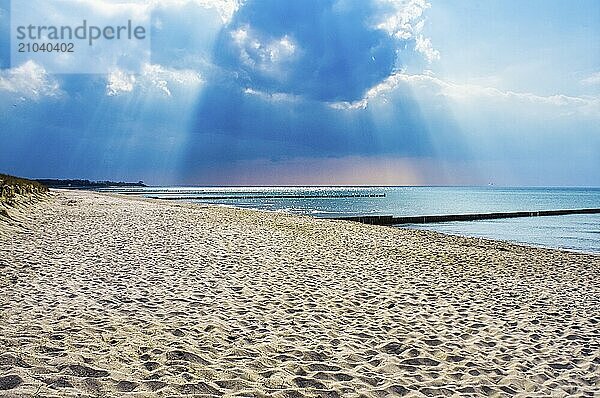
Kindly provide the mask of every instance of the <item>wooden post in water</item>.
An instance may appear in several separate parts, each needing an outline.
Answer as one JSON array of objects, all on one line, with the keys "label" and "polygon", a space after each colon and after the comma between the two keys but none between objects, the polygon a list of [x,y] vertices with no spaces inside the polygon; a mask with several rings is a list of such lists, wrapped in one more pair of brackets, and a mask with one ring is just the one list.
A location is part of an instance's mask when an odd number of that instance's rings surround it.
[{"label": "wooden post in water", "polygon": [[467,221],[529,217],[552,216],[576,214],[596,214],[600,213],[600,208],[589,208],[585,209],[573,209],[553,210],[509,212],[480,213],[468,214],[440,215],[394,217],[390,215],[372,216],[341,217],[336,219],[376,225],[420,224],[457,221]]}]

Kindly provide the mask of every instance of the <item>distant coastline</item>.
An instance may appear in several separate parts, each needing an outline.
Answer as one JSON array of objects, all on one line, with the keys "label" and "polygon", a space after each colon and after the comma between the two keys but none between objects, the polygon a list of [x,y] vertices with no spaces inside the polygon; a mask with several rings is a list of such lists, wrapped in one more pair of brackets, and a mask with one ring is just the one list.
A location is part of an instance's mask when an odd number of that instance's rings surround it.
[{"label": "distant coastline", "polygon": [[101,181],[94,181],[79,179],[36,179],[35,181],[49,188],[58,188],[81,189],[92,189],[114,187],[146,187],[143,181],[133,182],[116,182],[107,180]]}]

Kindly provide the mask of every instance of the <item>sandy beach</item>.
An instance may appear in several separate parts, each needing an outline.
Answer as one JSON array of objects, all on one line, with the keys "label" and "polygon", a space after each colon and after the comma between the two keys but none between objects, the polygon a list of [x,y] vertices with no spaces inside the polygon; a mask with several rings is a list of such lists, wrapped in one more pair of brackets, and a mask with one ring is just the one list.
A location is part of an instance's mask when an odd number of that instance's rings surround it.
[{"label": "sandy beach", "polygon": [[170,396],[317,397],[460,396],[525,397],[600,396],[600,256],[524,247],[500,242],[272,213],[129,198],[85,192],[55,191],[53,197],[12,213],[12,220],[0,216],[0,397],[166,397]]}]

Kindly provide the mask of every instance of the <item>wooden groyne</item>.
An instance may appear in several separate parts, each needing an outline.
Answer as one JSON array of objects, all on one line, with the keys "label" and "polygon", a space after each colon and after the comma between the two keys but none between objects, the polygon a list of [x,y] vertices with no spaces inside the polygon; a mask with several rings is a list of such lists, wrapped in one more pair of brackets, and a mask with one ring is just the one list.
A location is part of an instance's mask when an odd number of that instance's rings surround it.
[{"label": "wooden groyne", "polygon": [[513,218],[551,216],[578,214],[596,214],[600,213],[600,208],[587,208],[585,209],[574,209],[552,210],[530,211],[485,213],[467,214],[441,215],[412,216],[396,217],[388,215],[376,216],[368,216],[342,217],[337,219],[376,225],[420,224],[457,221],[466,221],[485,220]]}]

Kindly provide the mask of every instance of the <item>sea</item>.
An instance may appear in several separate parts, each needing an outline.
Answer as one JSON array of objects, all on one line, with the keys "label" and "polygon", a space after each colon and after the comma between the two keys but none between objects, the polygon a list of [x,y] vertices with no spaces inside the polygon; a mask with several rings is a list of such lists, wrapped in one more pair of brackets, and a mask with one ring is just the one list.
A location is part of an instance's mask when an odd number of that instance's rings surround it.
[{"label": "sea", "polygon": [[[557,188],[551,187],[519,188],[488,186],[484,187],[227,187],[159,187],[116,189],[112,191],[178,201],[215,204],[261,210],[300,214],[323,218],[369,215],[413,216],[527,211],[600,208],[600,188]],[[431,230],[449,234],[503,240],[532,246],[555,248],[590,253],[600,254],[600,214],[584,214],[472,221],[459,221],[422,224],[405,224],[397,227]]]}]

